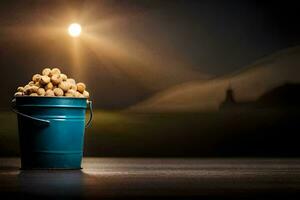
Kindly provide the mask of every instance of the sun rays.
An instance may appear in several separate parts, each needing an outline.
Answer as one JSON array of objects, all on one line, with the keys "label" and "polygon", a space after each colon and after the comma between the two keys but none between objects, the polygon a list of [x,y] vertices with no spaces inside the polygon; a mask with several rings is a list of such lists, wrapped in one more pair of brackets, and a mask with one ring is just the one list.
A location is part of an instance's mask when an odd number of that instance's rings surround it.
[{"label": "sun rays", "polygon": [[[144,87],[151,90],[157,90],[168,86],[175,83],[197,78],[199,74],[189,68],[190,64],[177,52],[170,53],[166,45],[155,41],[155,36],[153,42],[145,41],[144,35],[137,30],[131,30],[133,21],[138,21],[141,13],[137,14],[112,13],[104,8],[93,8],[93,4],[83,4],[81,12],[76,12],[72,9],[66,9],[63,17],[61,12],[57,17],[52,16],[44,17],[44,22],[38,20],[33,24],[30,25],[26,24],[17,26],[5,27],[7,34],[11,34],[11,37],[22,40],[42,43],[51,41],[51,46],[44,45],[43,48],[51,49],[52,53],[49,53],[50,63],[55,62],[55,55],[59,60],[62,57],[57,54],[69,54],[70,58],[65,58],[65,61],[59,63],[71,63],[66,67],[74,77],[87,81],[88,75],[91,71],[91,65],[93,65],[93,73],[97,74],[103,72],[116,79],[124,77],[129,78]],[[107,14],[93,19],[95,12],[100,12],[100,11]],[[69,24],[74,22],[78,22],[73,27]],[[53,52],[54,46],[57,45],[57,50]]]}]

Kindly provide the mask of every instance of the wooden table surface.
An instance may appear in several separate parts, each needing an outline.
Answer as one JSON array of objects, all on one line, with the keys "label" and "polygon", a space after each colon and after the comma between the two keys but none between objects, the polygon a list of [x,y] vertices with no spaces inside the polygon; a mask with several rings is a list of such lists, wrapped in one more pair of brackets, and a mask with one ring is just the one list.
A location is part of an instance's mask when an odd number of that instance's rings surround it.
[{"label": "wooden table surface", "polygon": [[224,197],[232,198],[236,197],[243,198],[272,197],[278,197],[285,198],[299,196],[300,190],[300,159],[172,159],[164,158],[160,159],[138,158],[84,158],[82,168],[82,170],[44,170],[19,171],[20,163],[19,158],[0,158],[0,192],[2,196],[20,198],[29,197],[38,199],[47,197],[56,199],[60,197],[63,199],[69,198],[90,199],[109,198],[154,199],[159,198],[163,199],[170,197],[174,199]]}]

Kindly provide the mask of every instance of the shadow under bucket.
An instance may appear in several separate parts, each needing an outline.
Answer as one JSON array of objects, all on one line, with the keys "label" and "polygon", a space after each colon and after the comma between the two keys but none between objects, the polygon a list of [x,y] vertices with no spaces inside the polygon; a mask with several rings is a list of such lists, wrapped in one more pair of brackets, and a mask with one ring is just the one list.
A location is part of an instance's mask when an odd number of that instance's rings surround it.
[{"label": "shadow under bucket", "polygon": [[[21,154],[21,169],[81,169],[81,164],[83,152],[84,134],[85,128],[88,127],[92,119],[92,102],[84,98],[56,97],[38,97],[24,96],[22,97],[17,97],[11,102],[13,103],[12,107],[13,111],[17,113],[18,117],[18,122],[19,138]],[[89,106],[90,112],[90,118],[85,126],[85,115],[87,106]]]}]

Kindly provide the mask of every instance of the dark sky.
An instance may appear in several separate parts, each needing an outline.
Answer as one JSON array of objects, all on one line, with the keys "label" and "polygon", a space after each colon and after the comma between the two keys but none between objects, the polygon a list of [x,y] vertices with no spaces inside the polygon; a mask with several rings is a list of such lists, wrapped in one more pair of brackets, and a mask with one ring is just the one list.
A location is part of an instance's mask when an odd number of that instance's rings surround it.
[{"label": "dark sky", "polygon": [[[0,1],[0,61],[2,78],[0,87],[3,94],[0,103],[2,108],[7,108],[15,88],[19,85],[27,83],[32,74],[40,71],[43,66],[59,66],[68,74],[86,82],[98,107],[107,108],[124,107],[139,101],[159,90],[175,84],[205,76],[214,76],[229,73],[239,69],[266,55],[291,46],[299,45],[300,41],[299,21],[298,12],[300,7],[293,1],[272,2],[268,1],[216,1],[166,0],[162,1],[148,0],[80,1]],[[109,55],[109,46],[99,43],[96,49],[86,48],[86,44],[82,43],[79,51],[82,57],[80,70],[74,70],[72,58],[73,39],[65,34],[54,32],[58,28],[64,27],[72,21],[78,21],[84,26],[89,27],[93,35],[111,44],[114,55]],[[191,76],[189,71],[195,72],[196,76]]]}]

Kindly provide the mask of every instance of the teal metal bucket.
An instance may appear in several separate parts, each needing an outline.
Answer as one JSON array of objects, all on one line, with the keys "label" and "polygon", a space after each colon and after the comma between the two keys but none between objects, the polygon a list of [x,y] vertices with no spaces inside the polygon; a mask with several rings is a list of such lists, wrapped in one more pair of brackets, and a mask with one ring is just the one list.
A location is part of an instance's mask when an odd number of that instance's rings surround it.
[{"label": "teal metal bucket", "polygon": [[[26,96],[22,97],[16,97],[12,102],[12,110],[17,113],[21,159],[21,169],[81,169],[81,163],[83,154],[84,134],[85,128],[89,126],[92,119],[92,102],[84,98],[56,97],[35,97]],[[90,118],[85,126],[85,116],[87,105],[90,110]]]}]

